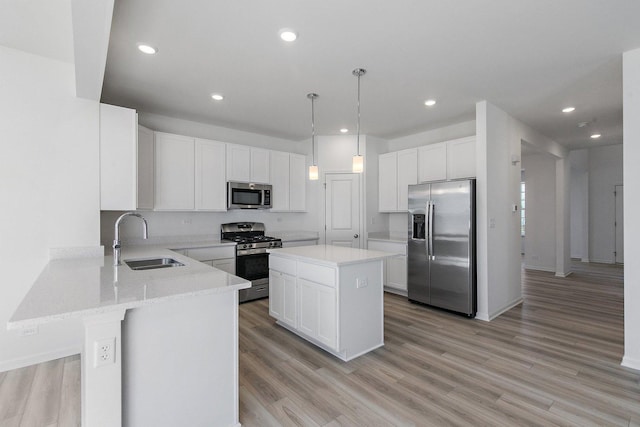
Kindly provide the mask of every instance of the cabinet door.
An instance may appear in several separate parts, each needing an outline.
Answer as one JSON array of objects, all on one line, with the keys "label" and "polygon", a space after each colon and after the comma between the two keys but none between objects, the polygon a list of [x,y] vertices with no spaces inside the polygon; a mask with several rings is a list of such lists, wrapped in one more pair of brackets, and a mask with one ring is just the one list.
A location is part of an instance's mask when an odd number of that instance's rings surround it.
[{"label": "cabinet door", "polygon": [[297,303],[298,305],[296,279],[294,275],[282,274],[284,290],[284,304],[282,321],[295,328],[297,327]]},{"label": "cabinet door", "polygon": [[418,181],[422,183],[430,181],[445,180],[447,177],[447,156],[446,145],[443,143],[438,143],[418,148]]},{"label": "cabinet door", "polygon": [[258,183],[269,183],[270,179],[270,151],[265,149],[250,148],[250,181]]},{"label": "cabinet door", "polygon": [[284,278],[282,273],[270,269],[269,276],[269,315],[278,320],[283,320],[284,306],[284,297],[285,293],[284,286]]},{"label": "cabinet door", "polygon": [[155,210],[193,210],[195,206],[194,199],[195,178],[194,165],[194,139],[182,136],[162,133],[155,133]]},{"label": "cabinet door", "polygon": [[226,159],[226,148],[224,143],[206,140],[195,139],[195,206],[196,210],[226,211],[226,175],[225,171]]},{"label": "cabinet door", "polygon": [[397,173],[398,177],[397,198],[397,207],[398,211],[408,211],[408,186],[411,185],[417,184],[417,149],[411,149],[409,150],[404,150],[397,153]]},{"label": "cabinet door", "polygon": [[317,339],[331,348],[336,349],[336,344],[337,332],[336,327],[337,323],[336,314],[336,309],[337,305],[335,288],[331,288],[320,285],[316,285],[316,295],[317,323],[318,327],[317,332]]},{"label": "cabinet door", "polygon": [[271,151],[270,155],[271,167],[271,176],[270,180],[272,187],[272,211],[288,211],[290,207],[290,160],[289,153],[275,151]]},{"label": "cabinet door", "polygon": [[379,211],[384,212],[390,212],[397,211],[397,202],[398,198],[397,193],[397,155],[396,151],[391,153],[381,154],[379,157]]},{"label": "cabinet door", "polygon": [[407,291],[407,256],[396,256],[387,259],[386,264],[386,286]]},{"label": "cabinet door", "polygon": [[447,149],[447,179],[471,178],[476,176],[476,150],[475,137],[469,137],[450,141],[446,143]]},{"label": "cabinet door", "polygon": [[298,278],[299,302],[299,330],[311,337],[325,344],[333,349],[337,349],[337,312],[336,289],[303,279]]},{"label": "cabinet door", "polygon": [[[306,211],[306,156],[292,153],[289,156],[289,175],[290,179],[289,186],[289,209],[292,211]],[[271,165],[271,169],[275,166]]]},{"label": "cabinet door", "polygon": [[137,174],[137,205],[138,209],[153,209],[154,205],[154,135],[153,131],[142,126],[138,126],[138,140],[137,144],[138,148],[137,165],[138,165]]},{"label": "cabinet door", "polygon": [[251,147],[232,144],[227,144],[226,151],[227,177],[227,181],[234,181],[247,182],[251,181],[250,171],[251,153]]},{"label": "cabinet door", "polygon": [[236,267],[235,258],[226,258],[224,259],[218,259],[212,260],[211,266],[212,264],[212,266],[228,273],[231,274],[235,275],[235,271]]},{"label": "cabinet door", "polygon": [[136,193],[137,189],[137,120],[135,110],[106,104],[99,104],[99,112],[100,128],[99,132],[100,176],[100,210],[135,210],[137,201]]}]

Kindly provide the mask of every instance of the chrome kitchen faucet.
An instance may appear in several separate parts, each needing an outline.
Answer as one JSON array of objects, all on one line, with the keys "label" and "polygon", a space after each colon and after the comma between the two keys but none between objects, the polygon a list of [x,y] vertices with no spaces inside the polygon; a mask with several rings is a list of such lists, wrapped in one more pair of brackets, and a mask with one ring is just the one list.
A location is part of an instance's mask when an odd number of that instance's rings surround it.
[{"label": "chrome kitchen faucet", "polygon": [[142,219],[143,223],[143,238],[146,239],[148,238],[148,225],[146,219],[141,215],[137,213],[133,212],[127,212],[118,217],[118,218],[115,222],[114,228],[113,253],[113,259],[114,257],[113,265],[116,266],[121,265],[120,254],[121,244],[119,236],[119,227],[121,222],[125,217],[130,216],[134,216]]}]

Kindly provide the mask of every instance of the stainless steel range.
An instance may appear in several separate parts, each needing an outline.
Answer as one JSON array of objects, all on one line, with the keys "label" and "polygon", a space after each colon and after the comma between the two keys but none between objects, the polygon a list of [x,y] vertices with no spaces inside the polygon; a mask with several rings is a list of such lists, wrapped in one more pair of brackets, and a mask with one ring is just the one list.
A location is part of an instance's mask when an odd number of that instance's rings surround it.
[{"label": "stainless steel range", "polygon": [[239,301],[244,302],[269,296],[269,277],[268,248],[282,248],[281,239],[265,236],[265,228],[263,223],[253,222],[236,222],[221,225],[221,240],[236,242],[236,275],[252,282],[252,288],[239,290]]}]

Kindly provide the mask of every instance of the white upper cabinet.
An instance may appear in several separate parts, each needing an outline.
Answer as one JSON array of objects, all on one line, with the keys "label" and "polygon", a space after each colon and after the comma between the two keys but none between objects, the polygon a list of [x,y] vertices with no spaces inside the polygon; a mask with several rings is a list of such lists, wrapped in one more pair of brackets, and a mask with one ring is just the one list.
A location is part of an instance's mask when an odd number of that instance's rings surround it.
[{"label": "white upper cabinet", "polygon": [[379,156],[379,211],[384,212],[395,212],[407,210],[408,193],[408,185],[412,185],[417,183],[417,149],[409,149],[396,152],[383,154]]},{"label": "white upper cabinet", "polygon": [[384,212],[397,211],[397,155],[396,151],[391,153],[381,154],[379,157],[379,211]]},{"label": "white upper cabinet", "polygon": [[153,205],[153,133],[147,129],[140,127],[140,138],[138,134],[137,116],[135,110],[106,104],[100,104],[100,210],[122,210],[151,209]]},{"label": "white upper cabinet", "polygon": [[417,149],[409,149],[398,152],[397,165],[398,163],[398,178],[397,201],[398,211],[408,211],[408,186],[411,185],[417,184]]},{"label": "white upper cabinet", "polygon": [[272,211],[306,211],[306,175],[305,171],[306,161],[306,156],[292,153],[274,151],[270,151],[270,162],[271,176],[269,182],[272,186]]},{"label": "white upper cabinet", "polygon": [[195,210],[222,211],[226,211],[226,143],[200,139],[195,139]]},{"label": "white upper cabinet", "polygon": [[289,165],[290,161],[289,154],[285,152],[271,151],[271,155],[270,159],[271,165],[271,172],[270,183],[272,186],[272,211],[288,211],[290,206],[290,170]]},{"label": "white upper cabinet", "polygon": [[290,178],[289,189],[289,211],[306,211],[306,156],[298,154],[290,153],[289,166],[289,174]]},{"label": "white upper cabinet", "polygon": [[250,182],[263,183],[269,183],[270,177],[270,151],[265,149],[251,148],[250,151]]},{"label": "white upper cabinet", "polygon": [[270,154],[269,150],[233,144],[227,144],[227,181],[249,182],[262,183],[269,183],[270,177]]},{"label": "white upper cabinet", "polygon": [[418,181],[421,182],[437,181],[447,179],[447,151],[445,143],[438,143],[425,146],[418,148]]},{"label": "white upper cabinet", "polygon": [[476,140],[475,136],[448,141],[446,144],[447,152],[447,179],[470,178],[476,176]]},{"label": "white upper cabinet", "polygon": [[194,138],[164,133],[156,132],[155,137],[155,210],[195,210],[195,143]]}]

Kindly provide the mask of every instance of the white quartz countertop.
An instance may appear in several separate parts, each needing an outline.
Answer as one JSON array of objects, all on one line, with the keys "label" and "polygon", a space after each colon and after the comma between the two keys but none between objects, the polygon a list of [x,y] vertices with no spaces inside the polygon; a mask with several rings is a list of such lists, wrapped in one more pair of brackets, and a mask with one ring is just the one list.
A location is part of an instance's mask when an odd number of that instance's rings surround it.
[{"label": "white quartz countertop", "polygon": [[312,262],[334,267],[342,265],[354,264],[387,258],[394,255],[386,252],[327,245],[314,245],[312,246],[301,246],[288,248],[274,249],[270,249],[268,253],[281,257]]},{"label": "white quartz countertop", "polygon": [[185,266],[135,271],[124,264],[114,267],[112,256],[53,260],[48,263],[7,324],[9,329],[22,328],[67,318],[103,313],[116,310],[133,308],[179,298],[222,292],[226,292],[250,287],[250,282],[167,249],[158,247],[138,247],[122,249],[122,260],[160,258],[164,257],[173,258]]}]

